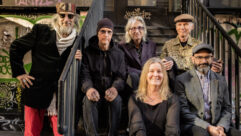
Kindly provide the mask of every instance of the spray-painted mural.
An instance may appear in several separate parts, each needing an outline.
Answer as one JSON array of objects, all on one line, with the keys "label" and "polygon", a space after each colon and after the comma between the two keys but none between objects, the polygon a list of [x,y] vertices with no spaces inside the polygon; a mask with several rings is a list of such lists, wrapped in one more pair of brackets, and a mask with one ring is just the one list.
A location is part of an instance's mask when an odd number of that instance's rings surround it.
[{"label": "spray-painted mural", "polygon": [[85,6],[89,7],[91,5],[92,1],[93,0],[2,0],[2,5],[5,6],[22,6],[27,7],[27,6],[44,7],[49,7],[53,6],[53,7],[57,4],[55,3],[62,2],[68,2],[75,3],[77,7],[78,6],[82,6],[85,7]]},{"label": "spray-painted mural", "polygon": [[[23,106],[21,102],[21,89],[16,79],[12,77],[10,62],[9,49],[12,41],[17,38],[22,36],[29,32],[35,23],[50,23],[50,15],[41,15],[37,16],[29,15],[20,15],[22,16],[14,15],[0,15],[0,130],[11,130],[15,131],[19,130],[23,130]],[[24,57],[24,65],[26,72],[29,72],[31,65],[31,56],[29,51]]]},{"label": "spray-painted mural", "polygon": [[[24,130],[23,111],[23,104],[21,103],[22,95],[22,91],[18,82],[15,78],[12,78],[12,75],[10,63],[9,49],[12,41],[17,38],[21,37],[30,31],[34,24],[38,23],[45,24],[50,24],[51,19],[52,15],[33,15],[30,14],[26,15],[0,15],[0,131],[5,130],[22,131]],[[26,72],[29,72],[31,67],[31,52],[28,52],[24,57],[23,62],[24,60],[24,65]],[[80,16],[81,18],[79,22],[81,27],[87,14],[87,12],[81,12]]]}]

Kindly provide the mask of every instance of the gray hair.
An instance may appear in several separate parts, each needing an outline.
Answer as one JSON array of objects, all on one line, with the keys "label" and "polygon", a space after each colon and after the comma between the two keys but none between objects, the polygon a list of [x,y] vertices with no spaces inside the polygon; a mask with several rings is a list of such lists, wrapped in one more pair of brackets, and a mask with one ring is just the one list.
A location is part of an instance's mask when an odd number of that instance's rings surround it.
[{"label": "gray hair", "polygon": [[[52,19],[51,23],[52,27],[59,28],[58,26],[59,26],[58,22],[59,16],[58,14],[54,14],[52,18]],[[75,14],[74,24],[74,28],[76,28],[76,31],[79,32],[80,30],[80,23],[79,25],[80,16],[77,14]]]},{"label": "gray hair", "polygon": [[125,27],[125,42],[128,43],[131,41],[131,36],[130,38],[129,32],[128,32],[132,25],[137,21],[141,22],[143,24],[144,30],[144,35],[142,39],[144,41],[146,41],[147,30],[146,25],[144,19],[140,16],[136,16],[129,18],[127,23]]}]

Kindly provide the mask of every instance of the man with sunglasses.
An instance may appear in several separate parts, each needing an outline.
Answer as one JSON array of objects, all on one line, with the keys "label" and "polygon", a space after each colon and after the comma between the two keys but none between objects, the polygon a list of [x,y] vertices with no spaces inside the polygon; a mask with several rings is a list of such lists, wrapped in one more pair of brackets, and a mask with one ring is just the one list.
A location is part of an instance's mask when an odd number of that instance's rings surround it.
[{"label": "man with sunglasses", "polygon": [[117,136],[119,121],[120,123],[122,100],[120,96],[119,97],[119,92],[123,90],[124,84],[125,73],[126,73],[124,58],[124,54],[114,44],[112,39],[113,31],[113,22],[106,17],[98,22],[97,27],[97,35],[93,36],[89,41],[89,46],[85,50],[83,54],[83,59],[81,69],[82,91],[86,94],[83,100],[83,114],[84,124],[86,135],[91,136],[97,136],[99,130],[98,126],[99,122],[99,115],[105,116],[107,120],[103,120],[105,121],[100,124],[105,124],[109,121],[109,129],[108,136]]},{"label": "man with sunglasses", "polygon": [[183,135],[188,136],[227,136],[240,136],[241,132],[233,128],[230,128],[231,120],[232,109],[229,98],[229,93],[226,81],[224,77],[216,73],[211,70],[211,66],[213,59],[213,49],[210,45],[204,44],[199,44],[192,49],[192,55],[191,59],[193,64],[193,69],[190,70],[182,74],[177,77],[175,86],[175,90],[179,96],[180,103],[181,107],[181,112],[180,116],[181,128]]},{"label": "man with sunglasses", "polygon": [[[48,112],[52,124],[53,132],[55,136],[59,136],[57,129],[57,121],[56,98],[56,93],[58,89],[58,80],[63,69],[66,61],[70,53],[72,47],[76,39],[79,28],[78,17],[76,13],[76,9],[74,4],[68,3],[58,3],[56,6],[57,14],[53,16],[52,23],[51,25],[38,24],[34,25],[31,32],[20,38],[15,40],[11,45],[10,50],[10,60],[12,71],[12,76],[17,78],[24,89],[23,91],[24,99],[25,130],[24,135],[27,136],[40,136],[41,130],[43,126],[44,115],[48,107]],[[23,65],[23,56],[29,51],[31,51],[32,59],[32,66],[29,74],[25,73]],[[81,53],[79,49],[74,57],[77,59],[81,59]]]}]

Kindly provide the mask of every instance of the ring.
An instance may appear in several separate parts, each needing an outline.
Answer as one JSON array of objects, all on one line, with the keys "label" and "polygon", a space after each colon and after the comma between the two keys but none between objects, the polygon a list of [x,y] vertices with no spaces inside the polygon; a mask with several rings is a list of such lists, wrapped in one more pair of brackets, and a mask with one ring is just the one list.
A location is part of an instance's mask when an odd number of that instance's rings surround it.
[{"label": "ring", "polygon": [[27,81],[24,79],[21,80],[25,83]]}]

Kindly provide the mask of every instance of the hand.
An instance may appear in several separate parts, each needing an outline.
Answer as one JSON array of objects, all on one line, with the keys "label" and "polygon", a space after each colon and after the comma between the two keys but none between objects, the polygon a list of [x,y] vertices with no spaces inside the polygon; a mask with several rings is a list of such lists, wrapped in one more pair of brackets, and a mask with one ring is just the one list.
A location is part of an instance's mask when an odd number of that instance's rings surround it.
[{"label": "hand", "polygon": [[118,93],[117,89],[113,87],[110,88],[105,91],[105,99],[110,102],[111,102],[117,97]]},{"label": "hand", "polygon": [[162,63],[163,63],[165,68],[167,71],[171,69],[172,69],[173,65],[174,64],[172,60],[168,61],[166,59],[162,59]]},{"label": "hand", "polygon": [[219,126],[217,126],[217,128],[219,132],[219,136],[226,136],[225,132],[223,127]]},{"label": "hand", "polygon": [[80,60],[82,59],[82,54],[80,50],[77,50],[75,55],[75,59]]},{"label": "hand", "polygon": [[100,97],[100,96],[97,90],[93,88],[91,88],[87,90],[86,95],[88,99],[92,101],[97,101],[95,102],[99,101]]},{"label": "hand", "polygon": [[19,80],[22,87],[25,88],[25,87],[30,88],[30,84],[32,87],[33,84],[31,80],[35,80],[35,78],[27,74],[23,74],[16,77],[18,80]]},{"label": "hand", "polygon": [[212,65],[211,70],[217,73],[223,72],[222,71],[223,66],[223,62],[220,58],[219,60],[214,60],[212,61]]},{"label": "hand", "polygon": [[210,125],[209,125],[207,129],[210,135],[213,136],[221,136],[218,128],[214,126]]}]

